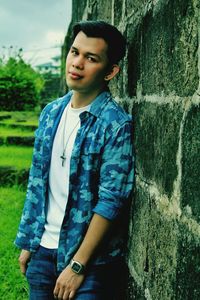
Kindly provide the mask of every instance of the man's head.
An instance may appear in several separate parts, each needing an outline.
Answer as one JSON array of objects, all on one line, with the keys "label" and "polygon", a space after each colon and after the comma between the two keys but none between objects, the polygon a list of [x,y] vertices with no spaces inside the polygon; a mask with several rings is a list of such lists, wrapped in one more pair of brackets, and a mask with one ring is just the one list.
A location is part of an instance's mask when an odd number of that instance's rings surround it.
[{"label": "man's head", "polygon": [[120,32],[113,26],[102,21],[85,21],[79,23],[74,26],[74,39],[66,60],[66,79],[68,87],[80,93],[95,95],[104,89],[105,89],[108,83],[119,71],[118,61],[125,55],[125,40]]},{"label": "man's head", "polygon": [[73,39],[75,39],[77,35],[80,31],[84,32],[87,37],[100,38],[104,39],[108,47],[107,50],[107,54],[109,65],[118,64],[120,60],[124,57],[126,50],[126,43],[125,39],[122,34],[121,34],[117,28],[103,21],[82,21],[78,23],[73,27]]}]

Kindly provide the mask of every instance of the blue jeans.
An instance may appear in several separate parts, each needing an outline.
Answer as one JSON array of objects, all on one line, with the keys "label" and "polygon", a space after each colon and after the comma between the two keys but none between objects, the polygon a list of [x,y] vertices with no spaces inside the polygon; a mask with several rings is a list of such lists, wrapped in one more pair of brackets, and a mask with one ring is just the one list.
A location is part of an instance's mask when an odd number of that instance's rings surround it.
[{"label": "blue jeans", "polygon": [[[78,290],[74,299],[77,300],[123,300],[126,298],[124,294],[125,289],[126,273],[127,275],[125,264],[122,262],[117,261],[105,265],[93,266],[88,269],[86,275],[85,279],[83,283]],[[57,250],[53,249],[47,249],[41,246],[40,246],[36,253],[33,254],[30,262],[27,269],[26,276],[29,284],[30,292],[29,300],[54,300],[53,292],[57,279],[59,275],[56,269],[57,255]]]}]

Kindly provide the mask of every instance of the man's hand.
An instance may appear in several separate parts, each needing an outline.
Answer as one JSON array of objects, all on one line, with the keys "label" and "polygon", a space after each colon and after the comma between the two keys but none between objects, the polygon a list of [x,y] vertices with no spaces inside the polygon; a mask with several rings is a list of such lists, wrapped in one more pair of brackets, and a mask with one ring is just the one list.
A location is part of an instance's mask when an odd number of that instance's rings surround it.
[{"label": "man's hand", "polygon": [[[104,238],[109,232],[112,226],[112,222],[101,216],[95,213],[91,221],[88,229],[83,241],[75,255],[74,254],[73,259],[78,261],[86,267],[97,249],[99,245],[100,245]],[[75,274],[69,265],[63,271],[58,278],[55,286],[54,293],[54,297],[60,300],[68,300],[73,299],[77,291],[81,285],[83,281],[85,276],[81,274]]]},{"label": "man's hand", "polygon": [[30,261],[31,253],[31,252],[26,250],[22,250],[20,255],[19,258],[19,263],[21,271],[24,275],[25,275],[27,267],[28,262]]},{"label": "man's hand", "polygon": [[77,274],[73,272],[70,266],[69,266],[65,268],[57,279],[54,291],[54,297],[57,299],[66,300],[75,298],[74,297],[76,292],[82,283],[84,279],[84,275],[80,274]]}]

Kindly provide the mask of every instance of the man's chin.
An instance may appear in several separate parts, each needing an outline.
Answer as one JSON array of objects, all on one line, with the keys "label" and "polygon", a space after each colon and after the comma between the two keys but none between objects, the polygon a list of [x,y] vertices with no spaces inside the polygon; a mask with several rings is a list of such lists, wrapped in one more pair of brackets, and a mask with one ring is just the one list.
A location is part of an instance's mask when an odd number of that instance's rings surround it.
[{"label": "man's chin", "polygon": [[75,91],[80,92],[84,89],[82,88],[75,83],[74,84],[70,82],[68,82],[70,83],[66,82],[67,86],[69,89]]},{"label": "man's chin", "polygon": [[76,90],[77,88],[77,84],[67,80],[66,83],[69,89],[71,89]]}]

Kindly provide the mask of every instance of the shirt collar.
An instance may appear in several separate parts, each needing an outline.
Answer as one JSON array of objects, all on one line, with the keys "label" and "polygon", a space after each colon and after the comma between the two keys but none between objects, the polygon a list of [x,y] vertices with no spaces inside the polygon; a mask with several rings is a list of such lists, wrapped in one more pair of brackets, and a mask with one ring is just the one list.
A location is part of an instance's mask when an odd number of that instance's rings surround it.
[{"label": "shirt collar", "polygon": [[101,112],[104,107],[108,102],[110,100],[111,96],[110,92],[106,91],[105,91],[100,94],[92,101],[91,106],[89,112],[97,117],[99,116]]},{"label": "shirt collar", "polygon": [[[92,114],[97,117],[99,116],[101,112],[104,107],[108,102],[111,98],[111,93],[108,91],[104,91],[98,95],[91,103],[91,106],[88,112]],[[67,105],[71,99],[73,92],[74,91],[69,91],[65,100],[65,105]]]}]

